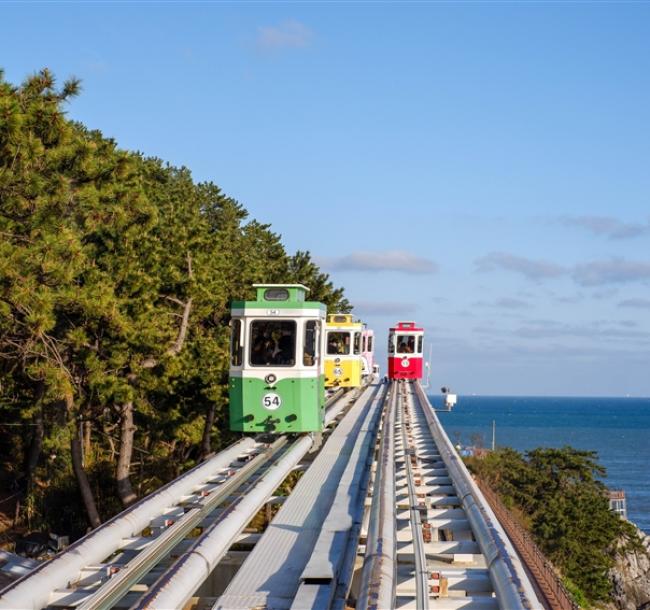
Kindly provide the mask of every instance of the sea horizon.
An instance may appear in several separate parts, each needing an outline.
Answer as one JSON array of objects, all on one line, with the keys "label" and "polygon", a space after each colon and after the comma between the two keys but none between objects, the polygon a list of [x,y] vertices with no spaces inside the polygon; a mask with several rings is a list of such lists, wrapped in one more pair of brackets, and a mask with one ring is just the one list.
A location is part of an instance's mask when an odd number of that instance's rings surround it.
[{"label": "sea horizon", "polygon": [[[438,410],[437,414],[452,442],[467,445],[474,444],[472,440],[480,439],[483,446],[490,447],[492,439],[492,421],[496,422],[496,447],[511,447],[521,452],[540,447],[555,447],[572,446],[582,450],[596,451],[599,463],[606,468],[607,474],[603,481],[609,489],[623,489],[626,494],[628,518],[646,533],[650,533],[650,476],[646,465],[650,462],[650,398],[638,397],[535,396],[459,395],[457,405],[449,412]],[[430,395],[432,405],[437,409],[442,407],[442,396]]]},{"label": "sea horizon", "polygon": [[[650,395],[634,395],[630,394],[618,395],[596,394],[592,395],[580,394],[509,394],[496,393],[494,394],[488,393],[461,393],[453,392],[459,399],[469,397],[505,398],[568,398],[572,399],[576,398],[597,399],[635,399],[650,400]],[[442,393],[433,394],[429,392],[430,388],[424,388],[430,398],[435,400],[436,398],[441,399]]]}]

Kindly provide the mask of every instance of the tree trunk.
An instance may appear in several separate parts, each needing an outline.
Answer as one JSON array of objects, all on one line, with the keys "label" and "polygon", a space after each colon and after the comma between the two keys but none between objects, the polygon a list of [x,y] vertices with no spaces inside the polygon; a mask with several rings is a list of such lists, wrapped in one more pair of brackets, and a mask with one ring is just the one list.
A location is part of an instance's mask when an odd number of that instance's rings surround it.
[{"label": "tree trunk", "polygon": [[83,423],[83,447],[85,464],[87,465],[90,459],[91,449],[91,440],[92,422],[89,420],[85,420]]},{"label": "tree trunk", "polygon": [[25,462],[25,471],[28,483],[28,488],[31,487],[32,479],[42,451],[44,437],[43,408],[39,406],[34,416],[33,420],[34,426],[32,426],[33,434]]},{"label": "tree trunk", "polygon": [[123,405],[120,429],[119,454],[116,471],[117,486],[118,494],[123,505],[126,507],[133,503],[137,498],[132,487],[129,476],[131,462],[133,450],[135,429],[133,413],[133,403],[130,401]]},{"label": "tree trunk", "polygon": [[24,464],[24,470],[26,477],[27,485],[26,489],[28,494],[29,493],[36,468],[42,452],[44,438],[45,434],[42,402],[45,390],[45,385],[42,381],[38,381],[35,395],[35,401],[37,405],[37,409],[33,416],[33,426],[31,426],[32,435],[28,449],[25,455]]},{"label": "tree trunk", "polygon": [[99,526],[101,522],[90,484],[83,466],[83,459],[81,438],[82,428],[74,422],[75,415],[74,406],[74,401],[72,393],[67,393],[65,397],[65,409],[68,420],[71,437],[70,445],[73,471],[75,475],[84,504],[88,518],[92,527],[95,528]]},{"label": "tree trunk", "polygon": [[211,433],[215,417],[215,404],[211,402],[206,414],[201,445],[200,460],[205,460],[212,451],[211,448]]},{"label": "tree trunk", "polygon": [[97,527],[102,523],[98,513],[92,491],[85,471],[82,464],[82,446],[80,438],[80,429],[75,426],[71,437],[71,452],[73,469],[76,477],[89,520],[93,528]]}]

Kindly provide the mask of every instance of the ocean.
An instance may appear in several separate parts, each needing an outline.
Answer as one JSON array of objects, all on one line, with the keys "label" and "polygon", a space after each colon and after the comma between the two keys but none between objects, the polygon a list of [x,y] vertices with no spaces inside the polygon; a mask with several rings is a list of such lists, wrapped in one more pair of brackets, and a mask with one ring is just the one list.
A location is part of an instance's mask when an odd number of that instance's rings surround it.
[{"label": "ocean", "polygon": [[[481,435],[484,447],[490,447],[492,440],[492,421],[496,421],[496,446],[508,446],[520,451],[541,447],[560,447],[568,445],[581,449],[597,451],[599,462],[608,470],[604,482],[610,489],[624,489],[626,494],[628,519],[650,535],[650,398],[526,397],[460,396],[453,411],[437,413],[447,433],[454,444],[473,445],[477,435]],[[442,406],[442,399],[440,395],[430,397],[433,407]]]}]

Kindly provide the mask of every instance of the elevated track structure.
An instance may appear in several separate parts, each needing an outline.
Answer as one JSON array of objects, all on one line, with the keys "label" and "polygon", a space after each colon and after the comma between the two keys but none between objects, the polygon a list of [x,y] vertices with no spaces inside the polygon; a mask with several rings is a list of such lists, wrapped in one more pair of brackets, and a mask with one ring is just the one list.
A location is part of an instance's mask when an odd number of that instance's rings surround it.
[{"label": "elevated track structure", "polygon": [[[537,597],[535,586],[508,537],[446,435],[419,382],[393,382],[389,384],[375,383],[351,392],[340,391],[328,400],[324,438],[309,434],[246,437],[147,497],[0,591],[0,610],[75,609],[83,610],[116,609],[144,610],[203,609],[225,610],[264,609],[419,609],[534,610],[546,607]],[[264,531],[246,529],[261,509],[277,503],[281,507]],[[287,497],[274,495],[285,479],[297,469],[303,473]]]}]

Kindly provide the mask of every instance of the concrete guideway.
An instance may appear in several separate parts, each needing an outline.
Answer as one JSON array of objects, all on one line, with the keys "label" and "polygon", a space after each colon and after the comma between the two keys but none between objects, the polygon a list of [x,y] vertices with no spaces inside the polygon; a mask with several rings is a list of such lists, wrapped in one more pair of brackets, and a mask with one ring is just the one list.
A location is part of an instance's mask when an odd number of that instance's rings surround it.
[{"label": "concrete guideway", "polygon": [[[328,607],[339,588],[339,577],[347,585],[344,571],[345,559],[351,548],[353,560],[358,541],[354,534],[360,525],[365,497],[362,481],[364,475],[369,469],[385,386],[374,385],[365,390],[333,432],[325,445],[298,483],[246,561],[215,605],[213,609],[232,610],[260,607],[278,609],[320,607]],[[343,600],[348,589],[343,586]]]}]

